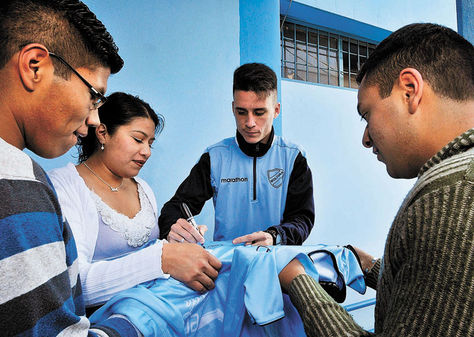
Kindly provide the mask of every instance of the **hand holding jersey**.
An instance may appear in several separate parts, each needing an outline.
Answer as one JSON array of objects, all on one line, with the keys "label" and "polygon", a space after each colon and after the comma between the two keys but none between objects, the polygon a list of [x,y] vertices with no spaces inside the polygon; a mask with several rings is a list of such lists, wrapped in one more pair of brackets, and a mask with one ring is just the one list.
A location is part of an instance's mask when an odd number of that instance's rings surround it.
[{"label": "hand holding jersey", "polygon": [[302,274],[306,274],[305,270],[303,266],[300,261],[296,258],[295,258],[284,268],[282,270],[278,275],[279,280],[282,288],[287,293],[292,281],[298,276]]},{"label": "hand holding jersey", "polygon": [[200,246],[189,244],[184,244],[168,243],[163,245],[162,258],[162,270],[170,275],[174,278],[184,283],[194,290],[203,292],[214,288],[214,282],[218,275],[218,272],[222,265],[218,259]]},{"label": "hand holding jersey", "polygon": [[[197,230],[184,219],[180,218],[171,228],[167,238],[168,242],[176,242],[181,243],[186,242],[203,244],[205,241],[203,235],[209,229],[204,225],[199,225]],[[273,245],[274,241],[272,235],[263,231],[256,232],[238,237],[232,240],[233,244],[245,243],[245,245],[253,245],[266,246]]]},{"label": "hand holding jersey", "polygon": [[235,244],[245,243],[245,245],[252,245],[267,246],[272,245],[274,244],[272,235],[266,232],[262,231],[258,231],[253,233],[238,237],[233,240],[232,243]]},{"label": "hand holding jersey", "polygon": [[[183,243],[184,242],[205,244],[204,234],[208,229],[206,225],[199,225],[197,230],[187,221],[181,218],[174,224],[173,224],[167,238],[169,242]],[[245,243],[245,245],[255,245],[266,246],[274,244],[272,235],[263,231],[260,231],[241,236],[234,239],[231,243],[236,244]]]}]

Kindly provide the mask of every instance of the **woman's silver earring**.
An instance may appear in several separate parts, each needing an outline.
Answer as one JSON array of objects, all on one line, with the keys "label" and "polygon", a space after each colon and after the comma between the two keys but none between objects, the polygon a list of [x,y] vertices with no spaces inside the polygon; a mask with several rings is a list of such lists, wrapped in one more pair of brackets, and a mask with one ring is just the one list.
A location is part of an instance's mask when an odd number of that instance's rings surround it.
[{"label": "woman's silver earring", "polygon": [[104,148],[104,144],[101,143],[101,149],[103,152]]}]

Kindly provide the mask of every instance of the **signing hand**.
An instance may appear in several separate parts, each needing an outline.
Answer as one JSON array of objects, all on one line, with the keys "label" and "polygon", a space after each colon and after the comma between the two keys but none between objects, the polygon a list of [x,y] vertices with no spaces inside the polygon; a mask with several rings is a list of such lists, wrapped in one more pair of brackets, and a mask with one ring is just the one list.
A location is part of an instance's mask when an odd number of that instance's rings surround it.
[{"label": "signing hand", "polygon": [[259,232],[256,232],[239,237],[235,238],[232,242],[234,244],[245,243],[245,245],[253,245],[268,246],[273,245],[273,239],[272,235],[266,232],[261,231],[257,231]]},{"label": "signing hand", "polygon": [[184,283],[194,290],[203,292],[214,288],[214,282],[218,275],[218,272],[222,265],[220,261],[214,256],[200,246],[195,244],[185,243],[180,244],[174,243],[164,243],[162,250],[162,269],[164,273],[168,273],[174,278]]},{"label": "signing hand", "polygon": [[203,236],[207,230],[207,226],[203,225],[199,225],[197,230],[187,221],[185,219],[179,218],[176,223],[172,225],[171,229],[166,239],[170,242],[176,242],[180,243],[182,242],[199,243],[203,244],[205,240]]}]

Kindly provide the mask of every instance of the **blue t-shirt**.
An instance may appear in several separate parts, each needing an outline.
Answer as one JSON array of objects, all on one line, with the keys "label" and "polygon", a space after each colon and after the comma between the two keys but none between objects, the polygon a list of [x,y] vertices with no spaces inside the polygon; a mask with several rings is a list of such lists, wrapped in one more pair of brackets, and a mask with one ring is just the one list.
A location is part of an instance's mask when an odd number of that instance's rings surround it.
[{"label": "blue t-shirt", "polygon": [[123,314],[146,336],[305,336],[303,325],[297,312],[287,295],[282,294],[278,278],[279,273],[295,256],[300,260],[308,274],[317,280],[322,280],[336,284],[345,290],[345,283],[360,292],[365,292],[365,287],[362,272],[354,255],[349,250],[339,246],[280,246],[262,247],[234,245],[230,242],[212,242],[205,245],[207,250],[218,258],[222,263],[222,267],[216,280],[214,289],[205,293],[196,292],[177,280],[171,279],[159,279],[141,284],[118,294],[110,300],[90,318],[92,322],[103,320],[113,314]]}]

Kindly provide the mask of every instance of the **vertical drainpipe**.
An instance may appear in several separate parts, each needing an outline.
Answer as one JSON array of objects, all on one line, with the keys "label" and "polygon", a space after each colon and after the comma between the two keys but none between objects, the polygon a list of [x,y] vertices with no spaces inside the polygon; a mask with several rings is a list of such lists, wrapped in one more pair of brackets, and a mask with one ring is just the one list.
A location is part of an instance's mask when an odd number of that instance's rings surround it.
[{"label": "vertical drainpipe", "polygon": [[456,0],[457,22],[458,29],[458,33],[461,35],[472,44],[474,44],[474,1],[470,0]]},{"label": "vertical drainpipe", "polygon": [[[281,102],[281,67],[280,34],[280,0],[240,0],[239,4],[240,24],[240,64],[256,62],[265,64],[274,70],[277,76],[278,86],[278,101]],[[282,123],[281,112],[279,117],[274,122],[275,134],[282,135]]]}]

